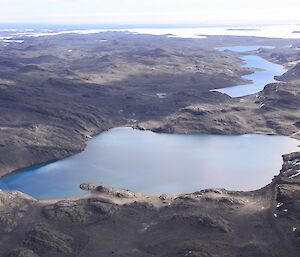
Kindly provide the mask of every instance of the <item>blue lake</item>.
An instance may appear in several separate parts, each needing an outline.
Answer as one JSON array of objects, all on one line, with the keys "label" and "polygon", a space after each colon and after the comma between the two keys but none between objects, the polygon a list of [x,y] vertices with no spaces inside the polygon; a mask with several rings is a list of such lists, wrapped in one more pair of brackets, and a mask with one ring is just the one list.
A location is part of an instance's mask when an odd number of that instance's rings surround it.
[{"label": "blue lake", "polygon": [[262,187],[271,182],[274,175],[278,174],[282,163],[281,154],[297,151],[299,141],[288,137],[280,136],[256,135],[227,136],[219,135],[181,135],[159,134],[148,131],[141,131],[128,128],[116,128],[99,135],[90,140],[87,147],[83,152],[68,158],[46,165],[10,174],[0,180],[0,188],[7,190],[18,190],[40,199],[47,198],[55,198],[76,196],[87,193],[79,189],[79,185],[84,182],[89,182],[134,190],[140,192],[154,193],[171,192],[190,192],[213,187],[221,187],[234,190],[253,190]]},{"label": "blue lake", "polygon": [[[215,89],[212,91],[217,91],[228,94],[232,97],[241,97],[247,95],[256,93],[262,90],[266,85],[270,83],[275,82],[274,76],[278,75],[282,75],[286,70],[283,66],[276,64],[270,62],[256,55],[245,55],[240,57],[245,63],[242,67],[255,68],[259,68],[264,70],[253,72],[255,73],[243,76],[246,80],[250,80],[254,83],[244,85],[240,85],[219,89]],[[221,51],[228,50],[238,52],[243,52],[256,50],[260,48],[274,48],[270,46],[236,46],[234,47],[227,47],[217,48]]]}]

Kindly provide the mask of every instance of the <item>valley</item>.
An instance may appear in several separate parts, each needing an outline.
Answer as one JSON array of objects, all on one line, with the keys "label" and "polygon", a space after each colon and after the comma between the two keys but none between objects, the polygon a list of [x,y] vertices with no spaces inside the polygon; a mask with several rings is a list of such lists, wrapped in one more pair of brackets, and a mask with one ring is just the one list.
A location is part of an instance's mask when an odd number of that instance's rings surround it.
[{"label": "valley", "polygon": [[[192,39],[121,32],[104,32],[93,34],[62,34],[53,36],[25,37],[23,43],[13,42],[16,38],[0,42],[0,175],[4,176],[28,167],[49,163],[84,151],[90,137],[113,128],[125,126],[141,130],[150,130],[157,133],[234,135],[255,134],[288,136],[300,140],[300,75],[298,67],[300,40],[231,36],[210,36]],[[184,256],[199,257],[236,256],[242,257],[259,256],[264,257],[297,256],[300,246],[299,201],[300,197],[299,152],[284,154],[282,170],[269,184],[256,191],[231,191],[224,189],[200,189],[193,193],[149,194],[84,182],[79,186],[89,194],[74,198],[37,200],[18,191],[0,191],[0,219],[1,238],[0,256],[11,257],[38,257],[99,256],[138,257]],[[243,52],[243,55],[257,55],[271,62],[285,66],[288,71],[275,77],[279,81],[267,84],[261,92],[240,97],[234,97],[211,90],[250,83],[243,76],[260,70],[254,67],[242,67],[241,53],[230,51],[219,51],[215,48],[230,46],[275,46],[269,49],[263,48]]]}]

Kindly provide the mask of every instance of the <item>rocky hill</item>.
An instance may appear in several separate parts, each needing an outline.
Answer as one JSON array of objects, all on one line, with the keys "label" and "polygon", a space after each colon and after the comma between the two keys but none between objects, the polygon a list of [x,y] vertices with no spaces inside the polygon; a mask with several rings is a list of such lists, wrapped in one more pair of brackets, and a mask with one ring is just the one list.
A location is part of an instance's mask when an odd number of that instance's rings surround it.
[{"label": "rocky hill", "polygon": [[300,63],[297,64],[292,68],[282,75],[280,76],[276,76],[276,79],[280,81],[289,81],[300,80]]},{"label": "rocky hill", "polygon": [[189,105],[175,112],[159,121],[155,120],[139,123],[138,127],[142,129],[148,129],[159,132],[174,133],[203,133],[226,134],[243,134],[247,133],[252,134],[278,134],[300,138],[299,128],[300,114],[300,95],[299,91],[300,85],[296,83],[274,83],[268,85],[258,94],[236,99],[232,98],[228,101],[221,104],[202,103]]}]

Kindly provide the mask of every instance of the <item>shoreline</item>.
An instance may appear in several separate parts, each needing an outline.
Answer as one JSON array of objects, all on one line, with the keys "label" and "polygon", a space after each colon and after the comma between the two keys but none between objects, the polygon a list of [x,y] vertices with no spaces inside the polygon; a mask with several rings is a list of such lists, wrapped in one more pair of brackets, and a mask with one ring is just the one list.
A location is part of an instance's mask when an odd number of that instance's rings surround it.
[{"label": "shoreline", "polygon": [[[207,188],[199,190],[200,191],[202,191],[218,189],[225,191],[229,193],[246,193],[244,194],[250,193],[248,194],[255,193],[260,193],[260,191],[262,191],[266,190],[270,187],[276,186],[276,183],[282,178],[283,178],[285,159],[288,157],[286,156],[299,155],[300,158],[300,148],[299,151],[285,154],[282,155],[282,163],[281,168],[279,171],[278,175],[274,175],[273,179],[266,185],[258,189],[254,190],[246,190],[248,191],[240,190],[228,190],[225,188],[220,188],[216,187],[212,188]],[[140,195],[144,196],[157,197],[164,195],[175,197],[179,197],[181,196],[193,194],[198,191],[193,192],[185,193],[144,193],[132,191],[124,188],[116,188],[104,185],[98,185],[98,186],[106,188],[109,190],[119,192],[127,192],[131,193],[135,195]],[[96,193],[97,196],[97,191],[93,190],[91,190],[81,189],[90,192],[86,194],[81,196],[69,197],[58,198],[46,199],[39,199],[33,198],[43,203],[52,203],[57,202],[63,200],[79,200],[93,197]],[[92,183],[84,183],[80,185],[79,186],[79,187],[84,184],[88,184],[95,185]]]},{"label": "shoreline", "polygon": [[[249,134],[210,134],[194,133],[190,134],[170,133],[164,133],[162,134],[179,135],[206,135],[235,136],[252,135],[256,135],[279,136],[284,136],[286,135],[272,134],[263,133]],[[13,174],[11,173],[25,172],[29,170],[34,167],[42,167],[48,165],[46,164],[54,163],[61,160],[71,157],[77,154],[76,154],[65,157],[55,160],[44,163],[37,164],[29,167],[22,168],[4,175],[0,178],[3,178],[8,175]],[[48,201],[71,200],[77,200],[85,198],[92,195],[91,193],[87,193],[79,196],[70,197],[50,198],[43,198],[41,199],[32,197],[39,201]],[[145,193],[132,191],[124,188],[119,188],[121,190],[129,191],[136,194],[150,195],[152,196],[164,194],[177,195],[177,196],[181,195],[190,194],[194,192],[186,193],[163,193],[165,192],[157,193]],[[278,175],[274,175],[274,176],[270,183],[260,188],[253,190],[231,190],[223,189],[229,192],[255,192],[260,190],[268,186],[273,183],[274,178],[281,175],[280,169]],[[97,136],[112,129],[119,128],[123,128],[134,129],[142,131],[146,131],[144,129],[132,126],[119,126],[121,127],[116,127],[105,130],[92,136],[92,137]],[[284,163],[283,156],[287,155],[291,155],[295,153],[300,153],[300,147],[299,151],[288,153],[284,153],[282,156],[281,168]],[[26,195],[31,196],[23,192],[16,190],[2,190],[5,191],[16,191]],[[85,141],[87,142],[85,148],[82,150],[84,151],[88,143],[92,138]],[[212,188],[206,188],[200,190],[207,190]],[[149,130],[149,131],[156,133],[155,131]],[[87,184],[86,183],[82,181],[83,184]],[[293,138],[299,141],[299,139]],[[78,185],[79,188],[82,185]],[[113,188],[117,190],[118,188]]]},{"label": "shoreline", "polygon": [[[121,188],[111,187],[103,184],[97,185],[92,183],[88,183],[84,182],[78,186],[84,191],[87,191],[87,193],[83,195],[71,197],[53,198],[41,199],[35,198],[23,192],[16,190],[0,190],[0,191],[5,192],[18,192],[42,203],[55,203],[59,201],[66,200],[73,200],[71,201],[86,199],[95,196],[99,195],[99,190],[98,192],[97,187],[103,188],[104,192],[115,192],[115,194],[122,192],[127,192],[133,195],[137,196],[154,197],[158,197],[162,195],[165,195],[174,197],[178,197],[182,196],[189,195],[196,193],[198,191],[183,193],[145,193],[133,191],[125,188]],[[244,194],[259,193],[262,191],[267,190],[269,187],[276,186],[276,184],[280,179],[284,178],[284,171],[286,158],[287,160],[289,156],[300,156],[300,148],[299,151],[285,154],[282,155],[282,164],[280,169],[278,175],[274,175],[271,181],[266,185],[258,189],[254,190],[228,190],[224,188],[215,187],[198,190],[199,191],[220,190],[225,191],[228,193],[240,193]],[[93,189],[86,189],[81,187],[93,187]]]},{"label": "shoreline", "polygon": [[93,192],[82,197],[63,199],[37,200],[17,192],[0,192],[0,198],[6,208],[0,207],[2,217],[0,221],[2,232],[3,240],[8,239],[6,244],[0,249],[0,255],[10,257],[11,253],[15,251],[32,253],[32,257],[41,256],[46,252],[50,256],[69,257],[84,255],[88,257],[94,257],[96,251],[99,256],[118,256],[122,257],[133,256],[149,257],[148,251],[157,252],[155,257],[168,256],[181,257],[190,252],[199,253],[207,252],[211,255],[226,256],[253,256],[253,252],[259,256],[282,256],[293,257],[297,256],[299,240],[299,224],[297,208],[297,198],[300,194],[299,188],[300,182],[299,177],[294,177],[290,179],[285,175],[295,169],[300,161],[300,152],[293,154],[285,155],[280,176],[275,176],[271,183],[258,190],[245,192],[241,191],[229,191],[218,188],[207,189],[185,194],[145,194],[93,184],[85,184],[81,187]]},{"label": "shoreline", "polygon": [[[71,157],[84,151],[86,147],[89,140],[93,139],[93,137],[100,135],[100,134],[108,131],[111,129],[124,127],[125,128],[129,128],[136,129],[142,131],[150,131],[154,133],[159,133],[154,130],[148,129],[144,129],[143,127],[139,127],[139,125],[134,125],[130,126],[121,126],[113,127],[109,129],[106,129],[101,132],[96,133],[91,135],[91,138],[87,138],[88,140],[84,142],[86,143],[84,148],[82,151],[63,157],[55,159],[52,159],[48,161],[43,162],[39,162],[32,165],[23,167],[13,170],[10,171],[0,176],[0,179],[12,173],[25,172],[30,169],[37,167],[42,166],[56,162],[63,159]],[[269,132],[263,133],[265,132],[259,133],[254,133],[234,134],[229,134],[231,133],[225,134],[215,134],[199,133],[195,132],[191,133],[178,133],[180,132],[174,133],[170,133],[166,132],[162,132],[163,134],[180,135],[217,135],[232,136],[253,135],[258,135],[279,136],[285,136],[287,135],[279,134],[270,134]],[[296,137],[289,137],[295,139],[300,140],[300,138]]]}]

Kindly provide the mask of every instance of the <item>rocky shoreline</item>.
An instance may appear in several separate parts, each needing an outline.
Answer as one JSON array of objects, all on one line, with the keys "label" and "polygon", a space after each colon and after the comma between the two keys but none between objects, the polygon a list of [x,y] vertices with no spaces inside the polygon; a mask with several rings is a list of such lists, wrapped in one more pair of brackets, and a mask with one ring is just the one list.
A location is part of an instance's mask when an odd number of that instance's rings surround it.
[{"label": "rocky shoreline", "polygon": [[92,192],[88,195],[73,199],[39,201],[18,192],[0,192],[1,205],[0,210],[1,247],[0,254],[5,257],[70,256],[107,256],[148,256],[156,257],[167,256],[259,256],[265,257],[279,256],[296,257],[300,247],[300,223],[299,219],[300,179],[300,152],[283,155],[284,163],[280,173],[269,185],[257,191],[245,192],[226,191],[225,189],[209,189],[187,194],[142,194],[122,189],[118,189],[90,184],[82,184],[81,188]]},{"label": "rocky shoreline", "polygon": [[[138,123],[134,125],[130,124],[119,124],[115,126],[128,126],[136,129],[145,130],[150,130],[154,132],[165,133],[191,134],[195,133],[232,135],[253,134],[284,135],[300,140],[300,113],[296,111],[300,109],[300,103],[299,84],[294,82],[282,82],[267,85],[264,90],[256,94],[239,98],[231,98],[224,95],[222,104],[205,103],[190,105],[176,111],[169,116],[163,118],[158,120],[152,120]],[[82,132],[72,140],[72,144],[76,147],[71,149],[62,141],[58,143],[64,146],[55,149],[47,147],[43,148],[37,147],[31,147],[30,155],[26,154],[26,159],[22,154],[16,157],[23,159],[19,164],[15,155],[2,162],[1,176],[3,176],[11,172],[28,167],[40,164],[59,160],[83,151],[90,136],[109,130],[109,126],[102,128],[93,128],[93,132]],[[14,162],[14,166],[2,167],[6,160]],[[212,94],[220,95],[222,99],[223,94],[216,92],[212,92]]]}]

